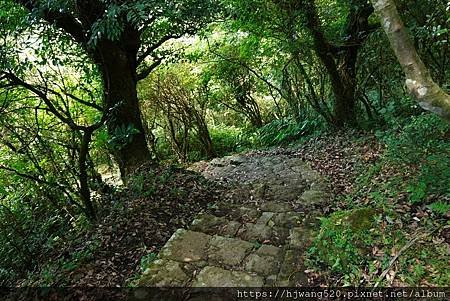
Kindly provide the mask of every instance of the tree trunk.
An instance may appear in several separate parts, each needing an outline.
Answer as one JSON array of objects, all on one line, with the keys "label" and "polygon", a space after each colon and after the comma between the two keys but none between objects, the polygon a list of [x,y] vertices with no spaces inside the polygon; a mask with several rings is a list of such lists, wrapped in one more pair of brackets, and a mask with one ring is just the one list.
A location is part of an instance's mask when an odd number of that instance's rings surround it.
[{"label": "tree trunk", "polygon": [[421,107],[436,114],[450,122],[450,95],[440,88],[433,80],[428,70],[420,58],[408,33],[399,15],[394,2],[391,0],[371,0],[375,10],[381,19],[382,26],[387,35],[391,45],[397,57],[402,68],[406,75],[406,85],[408,89],[417,99]]},{"label": "tree trunk", "polygon": [[122,178],[124,179],[139,166],[143,164],[151,161],[151,155],[149,151],[141,118],[137,94],[136,53],[131,49],[126,49],[121,45],[128,45],[122,41],[114,42],[105,40],[99,43],[97,50],[96,60],[100,67],[105,87],[105,100],[107,103],[107,107],[113,109],[113,115],[108,124],[108,130],[111,136],[117,135],[118,128],[131,128],[136,130],[131,132],[125,141],[121,141],[121,145],[114,147],[113,154],[119,166]]},{"label": "tree trunk", "polygon": [[82,138],[80,149],[79,158],[79,168],[80,194],[84,208],[86,216],[91,220],[96,220],[97,216],[96,211],[91,199],[91,194],[89,184],[89,178],[87,170],[88,169],[87,162],[89,151],[89,145],[91,141],[93,131],[88,130],[83,133]]},{"label": "tree trunk", "polygon": [[354,96],[355,92],[354,77],[352,73],[352,65],[357,61],[349,59],[353,59],[353,55],[347,55],[349,61],[344,63],[339,69],[338,67],[335,55],[336,49],[326,39],[322,31],[320,22],[316,7],[313,1],[309,1],[306,10],[306,26],[312,35],[315,52],[327,70],[331,83],[331,85],[335,100],[333,122],[337,126],[342,126],[346,124],[354,124],[356,121],[355,98]]},{"label": "tree trunk", "polygon": [[202,113],[195,111],[195,107],[193,113],[192,113],[195,117],[195,122],[196,124],[198,137],[204,149],[206,155],[208,159],[213,159],[216,155],[211,137],[209,131],[207,123]]},{"label": "tree trunk", "polygon": [[335,46],[327,40],[321,28],[321,24],[315,4],[313,0],[307,2],[306,13],[306,26],[311,33],[316,54],[327,70],[331,83],[333,93],[335,100],[333,122],[335,126],[342,126],[346,124],[354,125],[356,122],[356,102],[357,75],[356,68],[358,52],[371,29],[368,23],[368,19],[374,10],[364,1],[360,0],[351,0],[350,5],[351,9],[347,17],[345,30],[346,40],[346,45],[340,46]]}]

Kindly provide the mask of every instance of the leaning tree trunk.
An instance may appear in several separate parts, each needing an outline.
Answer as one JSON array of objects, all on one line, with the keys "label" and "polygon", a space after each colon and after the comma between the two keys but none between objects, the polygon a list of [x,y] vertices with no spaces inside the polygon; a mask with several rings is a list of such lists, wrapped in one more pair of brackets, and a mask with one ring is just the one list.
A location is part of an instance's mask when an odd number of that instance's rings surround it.
[{"label": "leaning tree trunk", "polygon": [[[350,65],[338,67],[336,59],[334,46],[330,44],[324,35],[316,7],[313,1],[308,1],[306,9],[306,26],[312,35],[315,53],[325,67],[330,79],[332,91],[335,99],[334,104],[333,124],[339,127],[348,124],[353,124],[356,122],[355,95],[355,89],[354,76],[351,72],[355,67]],[[355,62],[351,61],[347,62],[354,64],[356,61]],[[348,66],[352,69],[347,70]]]},{"label": "leaning tree trunk", "polygon": [[421,107],[438,115],[450,122],[450,95],[445,92],[435,83],[431,77],[430,73],[420,58],[408,33],[402,21],[396,8],[395,3],[391,0],[371,0],[376,12],[380,17],[383,28],[387,35],[391,45],[403,70],[406,75],[406,85],[408,89],[417,99]]},{"label": "leaning tree trunk", "polygon": [[351,0],[350,3],[351,8],[346,21],[345,34],[348,40],[343,46],[337,46],[331,43],[325,36],[314,0],[310,0],[306,2],[306,25],[312,36],[314,45],[315,52],[326,69],[330,79],[332,91],[335,99],[333,117],[333,121],[334,125],[339,127],[348,124],[352,125],[356,123],[356,114],[357,98],[356,94],[357,86],[357,70],[356,66],[357,62],[358,52],[371,30],[368,20],[373,11],[370,5],[363,0]]},{"label": "leaning tree trunk", "polygon": [[98,45],[97,52],[97,60],[101,70],[105,88],[105,98],[108,108],[112,109],[113,113],[108,124],[108,131],[111,136],[117,135],[118,128],[131,128],[137,131],[131,131],[126,139],[119,139],[119,145],[113,145],[113,154],[119,166],[122,178],[125,178],[138,167],[143,164],[151,161],[151,156],[147,143],[144,129],[141,118],[137,92],[136,59],[136,53],[128,49],[124,49],[119,42],[103,41]]}]

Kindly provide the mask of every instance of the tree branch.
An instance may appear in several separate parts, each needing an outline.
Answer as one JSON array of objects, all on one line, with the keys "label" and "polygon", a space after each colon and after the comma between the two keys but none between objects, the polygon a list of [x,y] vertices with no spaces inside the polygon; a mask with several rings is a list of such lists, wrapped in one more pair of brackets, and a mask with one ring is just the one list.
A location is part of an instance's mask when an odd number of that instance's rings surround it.
[{"label": "tree branch", "polygon": [[177,39],[184,35],[182,34],[173,34],[171,35],[167,35],[161,38],[160,40],[153,44],[144,51],[137,59],[137,66],[138,66],[145,61],[146,58],[150,55],[158,48],[163,44],[168,41],[172,39]]},{"label": "tree branch", "polygon": [[[48,23],[53,24],[59,28],[62,29],[73,37],[77,42],[82,43],[86,42],[86,37],[85,32],[82,25],[74,16],[67,12],[53,11],[49,9],[42,10],[43,15],[43,19],[47,21]],[[37,0],[16,0],[16,2],[20,4],[31,12],[40,8]]]},{"label": "tree branch", "polygon": [[162,58],[157,58],[152,64],[142,70],[142,71],[138,73],[137,78],[138,81],[145,79],[150,73],[162,63]]},{"label": "tree branch", "polygon": [[421,59],[416,50],[412,40],[407,31],[396,8],[395,3],[391,0],[371,0],[376,12],[380,17],[382,26],[389,39],[391,45],[403,70],[406,75],[406,85],[411,94],[413,94],[418,101],[420,106],[424,109],[432,112],[440,116],[450,122],[450,96],[433,81],[429,71]]}]

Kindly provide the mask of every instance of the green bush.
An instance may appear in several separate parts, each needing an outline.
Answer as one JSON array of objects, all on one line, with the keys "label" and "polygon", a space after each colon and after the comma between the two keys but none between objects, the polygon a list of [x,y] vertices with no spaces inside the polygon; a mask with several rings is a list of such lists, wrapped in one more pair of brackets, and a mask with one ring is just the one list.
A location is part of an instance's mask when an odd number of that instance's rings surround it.
[{"label": "green bush", "polygon": [[377,211],[371,208],[363,208],[345,211],[339,211],[326,218],[322,218],[321,223],[321,230],[308,251],[308,259],[317,265],[326,266],[335,272],[347,274],[351,274],[357,272],[359,268],[365,261],[367,252],[371,252],[372,243],[375,239],[376,232],[374,231]]},{"label": "green bush", "polygon": [[291,119],[277,119],[259,129],[258,132],[258,142],[259,146],[270,146],[285,145],[295,141],[302,137],[310,134],[317,130],[320,124],[317,120],[313,119],[304,121],[299,123]]},{"label": "green bush", "polygon": [[70,227],[66,217],[58,209],[48,205],[48,200],[39,197],[39,193],[30,189],[27,194],[22,191],[10,195],[0,203],[0,285],[5,286],[14,285],[14,279],[21,277],[28,271],[33,269],[36,265],[41,257],[44,256],[58,243],[59,237],[69,230]]},{"label": "green bush", "polygon": [[218,158],[228,154],[240,151],[247,148],[251,146],[251,136],[247,133],[242,128],[238,128],[233,126],[226,126],[222,125],[218,126],[210,127],[210,133],[214,148]]},{"label": "green bush", "polygon": [[418,116],[414,116],[407,119],[404,124],[388,132],[379,132],[378,136],[382,142],[386,145],[386,150],[384,159],[386,163],[393,164],[405,170],[417,170],[417,172],[412,173],[406,183],[406,190],[412,203],[419,203],[424,201],[428,195],[433,194],[447,195],[450,196],[450,142],[447,136],[450,131],[449,124],[432,114],[424,114]]}]

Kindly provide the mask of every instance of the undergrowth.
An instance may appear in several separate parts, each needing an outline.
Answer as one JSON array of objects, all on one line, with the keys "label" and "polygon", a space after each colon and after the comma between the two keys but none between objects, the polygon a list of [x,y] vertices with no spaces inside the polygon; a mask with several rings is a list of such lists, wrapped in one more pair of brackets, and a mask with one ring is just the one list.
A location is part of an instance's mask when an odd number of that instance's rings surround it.
[{"label": "undergrowth", "polygon": [[[450,211],[450,125],[432,114],[424,114],[399,120],[387,130],[378,130],[375,135],[384,150],[382,156],[374,162],[362,163],[352,193],[339,197],[346,203],[345,207],[322,219],[320,232],[308,252],[308,266],[316,270],[326,270],[328,276],[338,285],[381,285],[421,285],[444,286],[450,283],[450,270],[448,266],[449,253],[446,244],[442,244],[448,237]],[[364,223],[365,227],[353,227],[350,221],[356,216]],[[386,276],[380,277],[384,271]],[[397,259],[392,263],[393,258]]]}]

